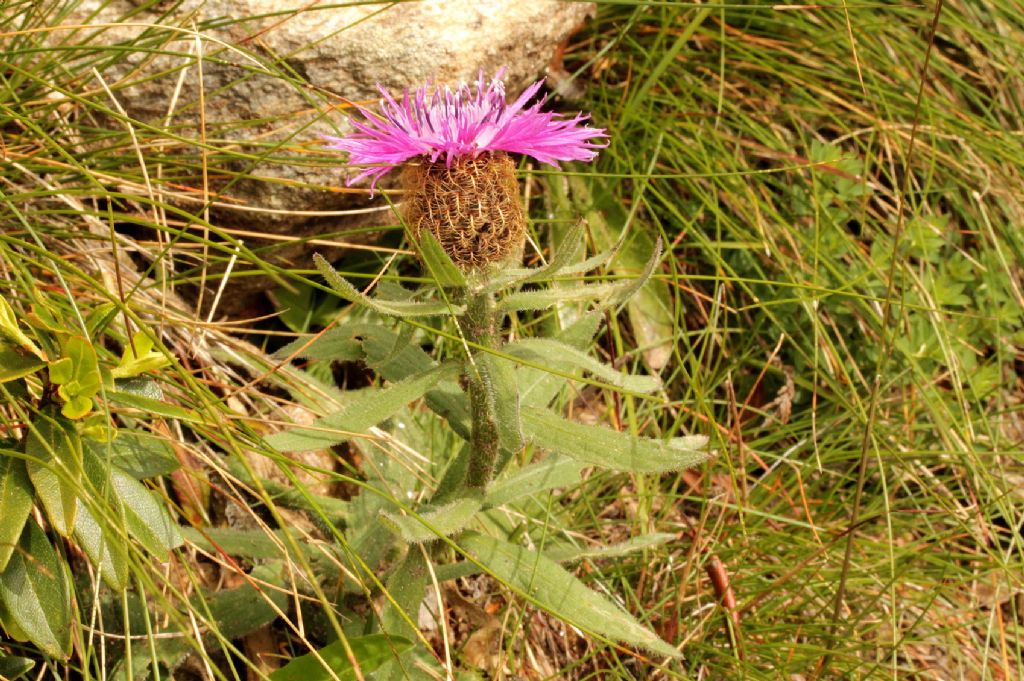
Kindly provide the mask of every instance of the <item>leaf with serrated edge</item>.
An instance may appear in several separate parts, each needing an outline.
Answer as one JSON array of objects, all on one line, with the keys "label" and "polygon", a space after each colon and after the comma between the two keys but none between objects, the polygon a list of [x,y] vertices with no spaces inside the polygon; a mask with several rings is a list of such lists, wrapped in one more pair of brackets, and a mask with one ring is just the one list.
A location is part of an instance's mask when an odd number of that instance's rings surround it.
[{"label": "leaf with serrated edge", "polygon": [[0,599],[8,615],[28,638],[46,654],[59,659],[67,657],[71,647],[71,603],[69,586],[64,566],[45,533],[34,521],[30,521],[23,532],[19,547],[0,576]]},{"label": "leaf with serrated edge", "polygon": [[698,443],[706,443],[706,439],[693,439],[686,442],[688,446],[680,447],[677,443],[637,437],[599,426],[589,426],[569,421],[544,409],[528,408],[523,410],[523,423],[526,434],[538,446],[546,450],[563,454],[583,463],[611,470],[639,473],[655,473],[680,470],[694,466],[709,458],[712,453],[698,447]]},{"label": "leaf with serrated edge", "polygon": [[406,542],[419,543],[445,536],[451,536],[462,530],[471,522],[483,504],[479,497],[462,497],[433,510],[420,512],[415,515],[405,516],[387,512],[381,512],[381,521],[393,532]]},{"label": "leaf with serrated edge", "polygon": [[309,426],[290,429],[267,437],[267,443],[280,451],[304,451],[329,447],[364,433],[374,426],[392,416],[411,402],[419,398],[445,376],[454,372],[455,366],[446,365],[429,371],[417,377],[395,383],[383,389],[367,388],[350,395],[351,399],[342,411],[319,419]]},{"label": "leaf with serrated edge", "polygon": [[[348,656],[343,641],[337,641],[313,653],[294,658],[281,668],[270,673],[269,677],[270,681],[353,681],[360,678]],[[348,646],[359,667],[359,672],[364,675],[378,668],[382,664],[412,646],[411,642],[403,638],[381,634],[374,634],[366,636],[348,639]]]},{"label": "leaf with serrated edge", "polygon": [[482,535],[467,533],[460,543],[467,554],[504,582],[552,614],[584,630],[673,658],[682,656],[678,651],[643,626],[631,615],[587,587],[575,577],[550,559],[533,551]]},{"label": "leaf with serrated edge", "polygon": [[661,383],[659,379],[653,376],[636,376],[622,373],[609,366],[570,346],[555,340],[544,338],[525,338],[503,346],[502,351],[516,357],[546,363],[564,372],[566,366],[586,371],[598,379],[627,391],[639,393],[649,393],[657,390]]},{"label": "leaf with serrated edge", "polygon": [[548,491],[555,488],[572,486],[579,483],[581,471],[586,465],[567,457],[552,455],[542,461],[524,467],[508,477],[494,482],[489,489],[485,501],[485,507],[491,508],[500,506],[523,497]]},{"label": "leaf with serrated edge", "polygon": [[461,308],[442,302],[422,302],[386,301],[364,295],[350,283],[338,274],[328,262],[321,256],[317,254],[314,258],[314,262],[331,287],[341,297],[347,301],[365,306],[382,314],[400,317],[427,316],[454,314],[461,314]]}]

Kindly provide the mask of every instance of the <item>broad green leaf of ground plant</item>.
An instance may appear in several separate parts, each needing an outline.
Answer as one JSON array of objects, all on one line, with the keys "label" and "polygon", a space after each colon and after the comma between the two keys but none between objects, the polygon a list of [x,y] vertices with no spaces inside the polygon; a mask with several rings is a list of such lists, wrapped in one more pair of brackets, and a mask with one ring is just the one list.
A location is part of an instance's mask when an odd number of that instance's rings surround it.
[{"label": "broad green leaf of ground plant", "polygon": [[64,416],[71,419],[80,419],[94,409],[93,398],[99,391],[102,381],[96,352],[89,340],[81,336],[70,336],[62,344],[62,357],[49,365],[50,381],[59,386],[58,393],[65,402],[61,410]]},{"label": "broad green leaf of ground plant", "polygon": [[35,662],[28,658],[13,656],[0,656],[0,678],[4,678],[13,681],[28,673],[34,667]]},{"label": "broad green leaf of ground plant", "polygon": [[16,380],[32,374],[46,366],[45,362],[34,356],[21,352],[9,347],[0,346],[0,383]]},{"label": "broad green leaf of ground plant", "polygon": [[154,495],[147,487],[119,469],[112,468],[110,473],[114,494],[123,505],[126,525],[130,536],[137,540],[151,553],[159,559],[164,559],[170,551],[181,545],[183,541],[177,525],[171,519],[162,501],[158,501]]},{"label": "broad green leaf of ground plant", "polygon": [[208,618],[216,624],[217,631],[226,639],[238,639],[275,620],[279,613],[288,610],[289,596],[285,589],[262,586],[265,584],[284,586],[281,574],[284,562],[276,560],[266,564],[256,566],[249,575],[251,579],[234,588],[221,590],[205,597],[206,601],[205,606],[198,604],[199,597],[192,598],[197,610],[208,609]]},{"label": "broad green leaf of ground plant", "polygon": [[523,410],[524,431],[535,445],[548,451],[562,454],[583,463],[606,469],[637,473],[656,473],[682,470],[696,465],[709,458],[713,453],[706,450],[707,439],[703,437],[679,438],[669,442],[639,437],[598,426],[589,426],[569,421],[545,409],[528,408]]},{"label": "broad green leaf of ground plant", "polygon": [[454,365],[445,365],[409,379],[392,384],[385,388],[366,388],[351,394],[352,398],[342,411],[320,418],[310,426],[295,428],[266,437],[267,444],[281,451],[304,451],[328,447],[365,433],[372,427],[389,418],[411,402],[423,396],[426,391],[438,383],[441,379],[454,373]]},{"label": "broad green leaf of ground plant", "polygon": [[83,503],[78,506],[75,522],[74,536],[79,545],[87,554],[103,580],[110,588],[119,591],[127,586],[128,568],[128,557],[120,538],[110,535],[95,518],[90,510]]},{"label": "broad green leaf of ground plant", "polygon": [[69,536],[73,530],[78,501],[78,482],[82,474],[82,444],[75,425],[63,417],[55,414],[51,409],[38,414],[34,419],[25,443],[25,452],[28,457],[27,470],[36,492],[54,529],[65,536]]},{"label": "broad green leaf of ground plant", "polygon": [[6,615],[29,640],[50,656],[63,659],[69,653],[71,646],[71,605],[69,584],[64,566],[45,533],[35,522],[31,520],[25,528],[17,550],[0,576],[0,598]]},{"label": "broad green leaf of ground plant", "polygon": [[121,469],[140,480],[171,473],[181,466],[169,441],[148,433],[123,429],[119,429],[116,437],[110,443],[102,443],[83,440],[85,448],[101,461],[109,455],[111,464]]},{"label": "broad green leaf of ground plant", "polygon": [[[337,641],[317,651],[295,658],[269,675],[270,681],[332,681],[336,678],[342,681],[359,679],[355,667],[350,660],[342,641]],[[358,665],[360,674],[367,674],[413,645],[405,638],[388,636],[383,634],[374,634],[367,636],[349,639],[348,644],[353,657]]]},{"label": "broad green leaf of ground plant", "polygon": [[679,658],[681,653],[644,627],[630,614],[606,600],[550,559],[531,550],[483,535],[468,533],[459,542],[467,554],[504,582],[552,614],[584,630],[668,657]]},{"label": "broad green leaf of ground plant", "polygon": [[154,371],[169,365],[170,361],[164,354],[154,349],[154,341],[145,331],[139,330],[134,335],[131,343],[126,345],[117,366],[110,371],[112,377],[116,379],[130,378]]},{"label": "broad green leaf of ground plant", "polygon": [[0,572],[4,569],[14,552],[33,505],[33,488],[22,459],[0,452],[0,520]]},{"label": "broad green leaf of ground plant", "polygon": [[111,516],[116,519],[124,517],[126,535],[137,540],[148,551],[162,561],[169,551],[180,545],[183,541],[178,528],[169,515],[163,502],[157,499],[154,493],[124,470],[108,464],[105,451],[100,447],[88,447],[84,453],[84,467],[94,490],[104,495],[103,502],[109,506]]}]

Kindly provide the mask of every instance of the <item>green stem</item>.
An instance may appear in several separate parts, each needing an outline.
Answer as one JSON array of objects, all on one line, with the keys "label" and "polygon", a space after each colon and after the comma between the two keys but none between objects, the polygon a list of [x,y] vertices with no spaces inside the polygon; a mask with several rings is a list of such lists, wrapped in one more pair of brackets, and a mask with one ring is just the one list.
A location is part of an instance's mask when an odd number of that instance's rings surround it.
[{"label": "green stem", "polygon": [[[482,491],[493,477],[499,449],[496,402],[497,398],[486,353],[472,352],[467,363],[465,376],[470,403],[472,427],[471,446],[465,481],[466,489]],[[462,318],[463,331],[469,341],[486,348],[496,348],[497,339],[497,315],[492,294],[468,291],[466,298],[466,311]]]}]

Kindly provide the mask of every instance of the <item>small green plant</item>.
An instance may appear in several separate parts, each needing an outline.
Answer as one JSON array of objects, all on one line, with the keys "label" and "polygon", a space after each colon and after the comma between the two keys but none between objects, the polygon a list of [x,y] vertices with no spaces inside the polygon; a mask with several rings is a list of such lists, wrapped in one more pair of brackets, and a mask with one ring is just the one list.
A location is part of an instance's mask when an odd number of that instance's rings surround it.
[{"label": "small green plant", "polygon": [[[142,550],[162,560],[183,540],[165,505],[140,480],[174,470],[178,464],[164,442],[133,426],[130,414],[114,423],[110,410],[149,412],[159,388],[144,376],[170,363],[145,330],[139,330],[130,338],[112,338],[110,322],[118,310],[111,304],[98,306],[78,325],[59,322],[59,314],[40,301],[20,318],[6,299],[0,297],[0,386],[7,408],[18,415],[20,422],[7,424],[0,451],[0,627],[10,638],[31,642],[51,657],[66,658],[72,649],[75,593],[72,581],[74,556],[84,554],[96,575],[114,592],[124,591],[130,578],[130,552]],[[120,358],[97,349],[112,339],[124,347]]]}]

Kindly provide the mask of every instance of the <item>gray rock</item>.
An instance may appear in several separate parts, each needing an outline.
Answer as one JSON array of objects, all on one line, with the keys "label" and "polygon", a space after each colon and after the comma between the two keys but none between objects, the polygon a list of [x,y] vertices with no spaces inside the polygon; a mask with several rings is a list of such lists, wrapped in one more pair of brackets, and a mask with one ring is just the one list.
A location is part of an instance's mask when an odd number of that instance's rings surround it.
[{"label": "gray rock", "polygon": [[[341,216],[315,214],[368,206],[366,192],[344,190],[345,171],[321,147],[321,135],[347,133],[345,109],[349,101],[376,101],[376,83],[397,91],[433,80],[452,83],[475,78],[480,69],[491,75],[501,66],[508,66],[506,81],[511,95],[542,74],[558,47],[593,11],[592,4],[546,0],[447,0],[343,6],[306,0],[182,0],[166,18],[158,14],[171,4],[138,6],[127,0],[83,0],[66,22],[132,22],[98,30],[90,42],[111,43],[136,40],[144,23],[200,28],[201,40],[186,31],[155,31],[149,43],[163,53],[133,50],[125,61],[102,71],[129,117],[157,125],[169,119],[185,141],[167,144],[166,151],[191,156],[189,166],[198,167],[197,148],[186,142],[197,139],[201,109],[206,139],[214,147],[206,153],[211,190],[219,193],[211,214],[218,224],[235,225],[251,230],[310,236],[339,229]],[[168,194],[194,211],[201,205],[199,173],[176,179],[193,190]],[[202,107],[196,58],[197,42],[204,55]],[[295,254],[283,247],[276,254],[286,262]],[[250,154],[246,160],[219,150]],[[105,125],[124,126],[107,118]],[[292,73],[291,83],[279,73]]]}]

